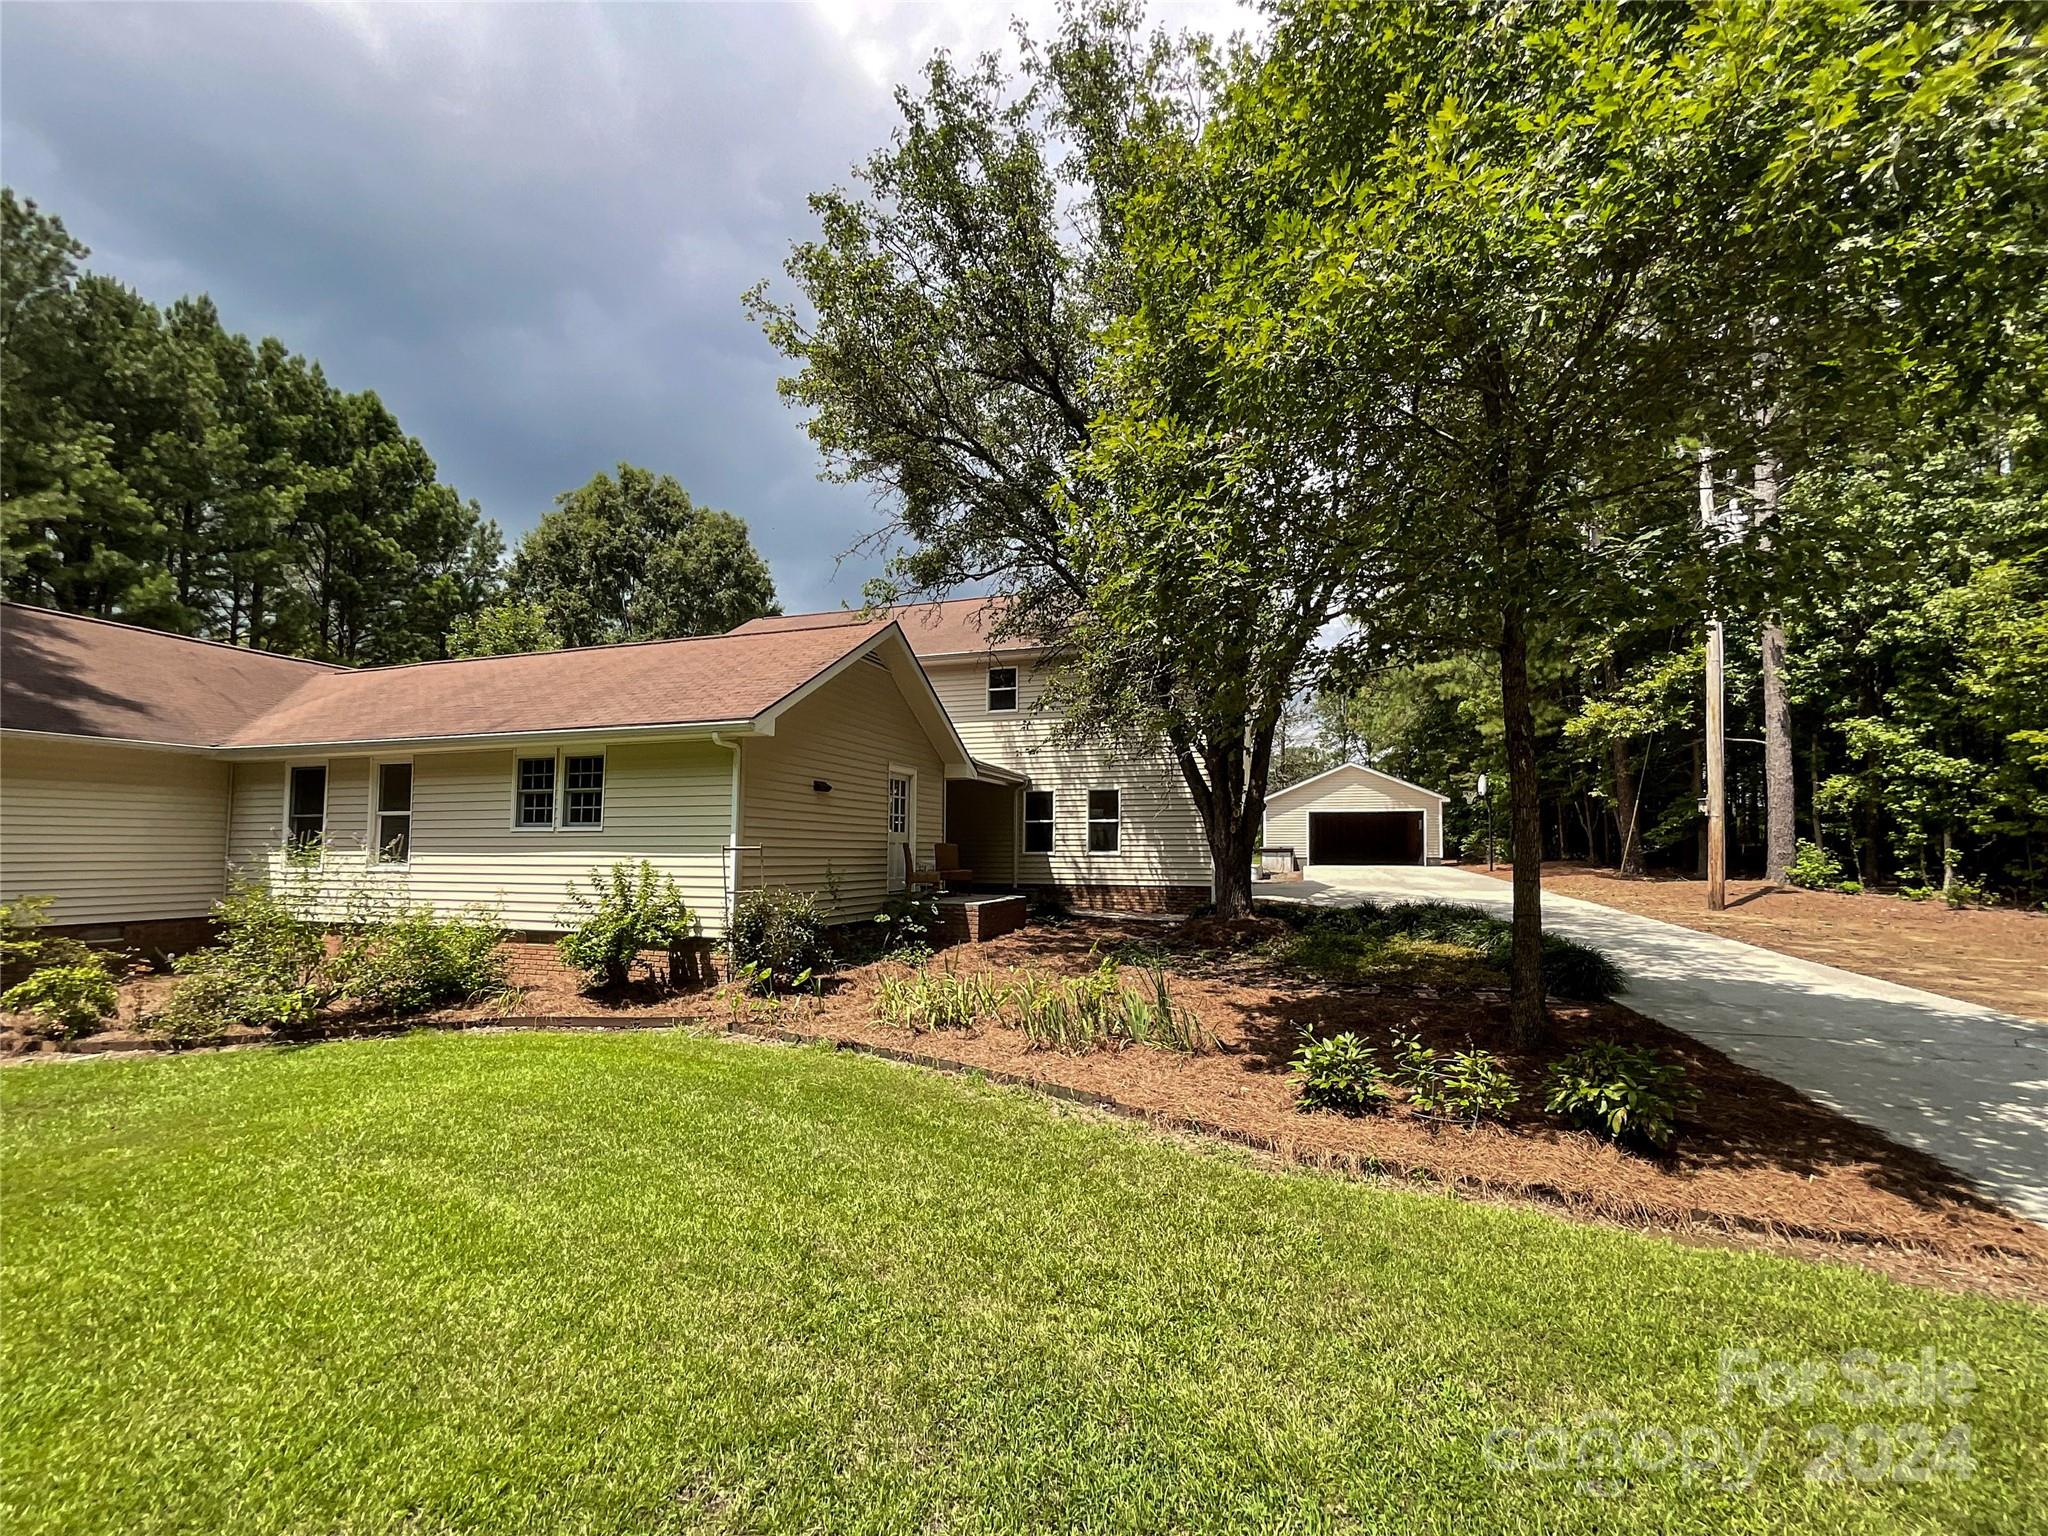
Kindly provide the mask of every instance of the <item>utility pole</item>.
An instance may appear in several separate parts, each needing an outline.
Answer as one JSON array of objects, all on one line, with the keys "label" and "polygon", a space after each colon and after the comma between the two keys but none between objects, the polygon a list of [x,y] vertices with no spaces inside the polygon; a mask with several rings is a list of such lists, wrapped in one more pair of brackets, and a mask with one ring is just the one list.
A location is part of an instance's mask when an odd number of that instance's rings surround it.
[{"label": "utility pole", "polygon": [[1708,623],[1706,667],[1707,874],[1709,911],[1722,911],[1726,908],[1725,775],[1724,661],[1724,635],[1722,622],[1717,619]]},{"label": "utility pole", "polygon": [[[1761,626],[1760,645],[1766,810],[1766,881],[1782,885],[1786,882],[1796,839],[1795,783],[1790,715],[1784,687],[1785,634],[1777,611],[1767,613]],[[1757,522],[1768,525],[1774,518],[1778,501],[1778,476],[1776,458],[1766,453],[1753,468]],[[1764,533],[1764,543],[1768,548],[1769,534]]]}]

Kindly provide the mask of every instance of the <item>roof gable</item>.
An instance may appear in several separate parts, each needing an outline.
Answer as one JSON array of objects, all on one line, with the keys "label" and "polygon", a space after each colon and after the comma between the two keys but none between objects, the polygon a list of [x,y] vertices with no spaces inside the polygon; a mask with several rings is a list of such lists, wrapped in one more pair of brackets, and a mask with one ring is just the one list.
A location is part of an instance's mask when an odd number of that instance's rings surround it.
[{"label": "roof gable", "polygon": [[1347,762],[1268,795],[1266,805],[1269,810],[1277,802],[1294,796],[1339,775],[1357,775],[1380,784],[1390,786],[1446,804],[1449,797],[1360,762]]}]

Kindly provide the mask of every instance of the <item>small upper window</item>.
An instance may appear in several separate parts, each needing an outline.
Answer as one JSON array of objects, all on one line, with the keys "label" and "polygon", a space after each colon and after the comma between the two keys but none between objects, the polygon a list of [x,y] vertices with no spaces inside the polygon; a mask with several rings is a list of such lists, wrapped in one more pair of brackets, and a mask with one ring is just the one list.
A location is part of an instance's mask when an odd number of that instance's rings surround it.
[{"label": "small upper window", "polygon": [[564,761],[564,794],[563,823],[570,827],[598,827],[602,825],[605,758],[600,754],[568,756]]},{"label": "small upper window", "polygon": [[1024,806],[1024,848],[1027,853],[1051,853],[1054,845],[1054,794],[1048,790],[1031,790],[1026,792]]},{"label": "small upper window", "polygon": [[327,768],[322,764],[294,766],[289,771],[288,833],[290,842],[300,845],[316,844],[324,837],[327,781]]},{"label": "small upper window", "polygon": [[553,828],[555,820],[556,759],[550,757],[518,758],[515,825],[524,828]]},{"label": "small upper window", "polygon": [[1091,789],[1088,793],[1088,845],[1090,853],[1118,851],[1120,836],[1120,791],[1116,789]]},{"label": "small upper window", "polygon": [[413,772],[411,763],[384,763],[378,767],[378,798],[376,816],[376,856],[379,862],[406,863],[409,859]]},{"label": "small upper window", "polygon": [[1013,667],[990,667],[987,672],[987,707],[990,712],[1015,712],[1018,706],[1018,690],[1017,669]]}]

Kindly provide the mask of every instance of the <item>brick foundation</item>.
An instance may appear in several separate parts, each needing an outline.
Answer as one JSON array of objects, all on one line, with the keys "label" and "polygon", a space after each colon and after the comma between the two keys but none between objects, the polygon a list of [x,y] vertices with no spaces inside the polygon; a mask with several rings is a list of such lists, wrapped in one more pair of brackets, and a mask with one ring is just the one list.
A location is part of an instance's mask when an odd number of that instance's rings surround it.
[{"label": "brick foundation", "polygon": [[1210,901],[1211,893],[1207,886],[1086,884],[1030,887],[1037,894],[1055,897],[1076,908],[1102,911],[1162,914],[1185,914]]},{"label": "brick foundation", "polygon": [[986,942],[1024,927],[1028,916],[1028,903],[1023,896],[984,896],[953,903],[942,898],[939,907],[939,942],[943,946]]},{"label": "brick foundation", "polygon": [[155,964],[214,942],[218,926],[210,916],[95,924],[52,924],[44,931],[52,935],[75,938],[92,946],[133,952]]}]

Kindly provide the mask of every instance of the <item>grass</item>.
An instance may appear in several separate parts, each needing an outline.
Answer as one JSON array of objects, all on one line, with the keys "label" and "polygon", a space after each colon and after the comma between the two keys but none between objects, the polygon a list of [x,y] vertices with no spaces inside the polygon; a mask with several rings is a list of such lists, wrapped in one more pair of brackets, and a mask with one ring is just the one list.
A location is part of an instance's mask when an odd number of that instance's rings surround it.
[{"label": "grass", "polygon": [[[1276,1172],[994,1088],[855,1057],[667,1034],[438,1036],[0,1071],[6,1392],[0,1394],[1,1518],[10,1532],[1349,1531],[2036,1530],[2048,1487],[2038,1408],[2048,1397],[2048,1326],[2036,1309],[1904,1288],[1859,1271],[1711,1250],[1417,1193]],[[1481,1452],[1487,1433],[1604,1417],[1622,1429],[1704,1426],[1773,1436],[1749,1491],[1642,1470],[1587,1492],[1577,1471],[1495,1470]],[[1726,1346],[1798,1361],[1859,1349],[1966,1359],[1980,1384],[1967,1408],[1718,1405],[1715,1352]],[[1907,1485],[1806,1482],[1815,1424],[1968,1422],[1976,1471]]]}]

